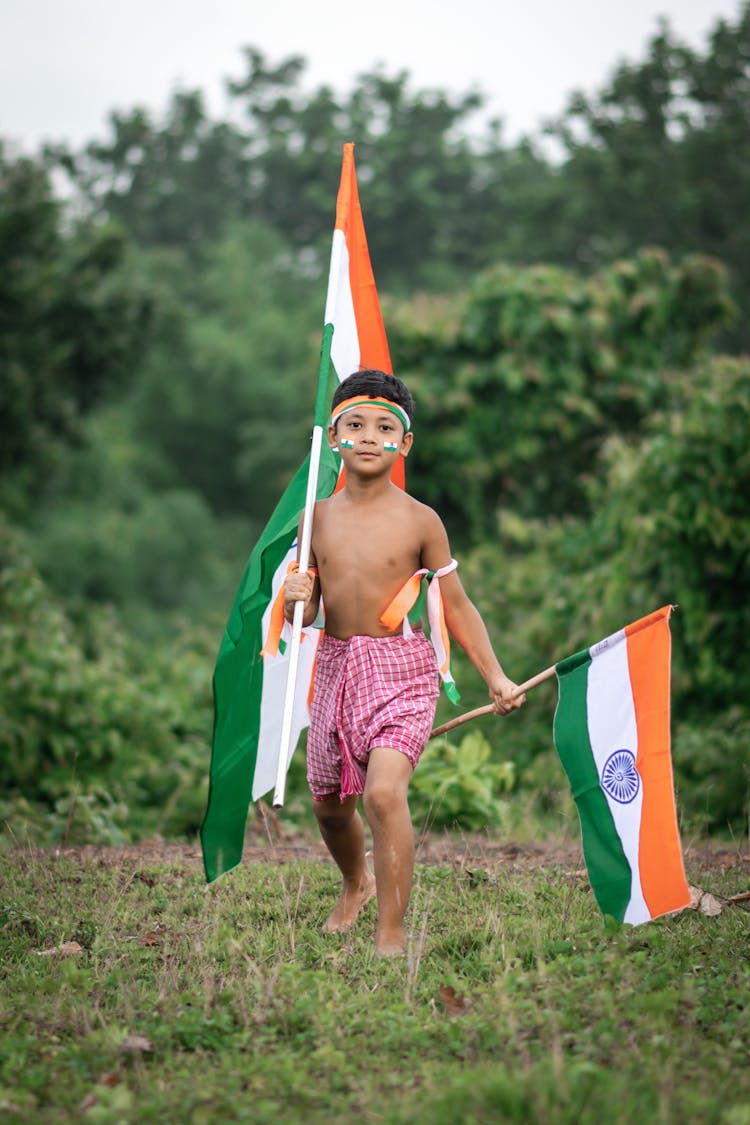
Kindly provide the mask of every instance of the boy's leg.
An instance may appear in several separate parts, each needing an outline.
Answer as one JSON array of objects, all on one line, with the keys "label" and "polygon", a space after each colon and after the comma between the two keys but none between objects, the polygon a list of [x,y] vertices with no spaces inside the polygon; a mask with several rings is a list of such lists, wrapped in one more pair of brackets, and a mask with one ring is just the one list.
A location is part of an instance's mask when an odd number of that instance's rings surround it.
[{"label": "boy's leg", "polygon": [[414,864],[414,835],[407,800],[408,786],[412,771],[411,763],[404,753],[392,748],[379,747],[372,750],[368,764],[364,796],[364,808],[373,837],[374,862],[378,904],[378,924],[376,934],[376,952],[381,956],[392,956],[405,952],[406,942],[403,921],[409,900]]},{"label": "boy's leg", "polygon": [[357,796],[350,796],[342,802],[337,795],[325,800],[314,800],[313,806],[323,840],[342,874],[343,882],[340,898],[323,927],[327,932],[337,932],[350,929],[362,908],[375,895],[375,880],[366,863],[363,825],[357,809]]}]

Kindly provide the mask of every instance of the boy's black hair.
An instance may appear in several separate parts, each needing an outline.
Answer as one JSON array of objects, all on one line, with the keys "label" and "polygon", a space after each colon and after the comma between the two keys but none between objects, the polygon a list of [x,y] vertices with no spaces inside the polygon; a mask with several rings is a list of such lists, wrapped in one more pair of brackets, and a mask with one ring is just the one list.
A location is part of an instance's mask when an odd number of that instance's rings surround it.
[{"label": "boy's black hair", "polygon": [[415,404],[412,395],[401,379],[376,369],[365,369],[353,373],[342,381],[337,388],[332,399],[332,410],[341,402],[359,395],[366,395],[373,398],[384,398],[401,406],[406,412],[413,426]]}]

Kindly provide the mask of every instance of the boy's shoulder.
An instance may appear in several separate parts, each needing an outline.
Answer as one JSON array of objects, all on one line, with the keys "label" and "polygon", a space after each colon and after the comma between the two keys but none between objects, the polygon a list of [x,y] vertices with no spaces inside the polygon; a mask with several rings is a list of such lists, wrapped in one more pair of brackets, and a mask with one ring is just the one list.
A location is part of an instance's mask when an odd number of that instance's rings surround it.
[{"label": "boy's shoulder", "polygon": [[418,500],[399,488],[399,493],[404,499],[404,507],[408,510],[410,515],[428,524],[441,524],[442,522],[437,512],[428,505]]}]

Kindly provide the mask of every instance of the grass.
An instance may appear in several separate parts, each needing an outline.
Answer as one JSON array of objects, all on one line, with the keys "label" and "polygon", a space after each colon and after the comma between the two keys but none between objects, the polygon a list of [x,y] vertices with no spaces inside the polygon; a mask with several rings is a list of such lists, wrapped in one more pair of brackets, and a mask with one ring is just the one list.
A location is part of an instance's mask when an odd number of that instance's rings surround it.
[{"label": "grass", "polygon": [[[349,935],[322,935],[320,928],[337,890],[334,866],[317,860],[247,864],[207,889],[197,865],[124,863],[23,851],[4,856],[0,914],[0,1121],[122,1123],[324,1123],[349,1114],[366,1123],[632,1122],[648,1115],[659,1122],[750,1123],[750,915],[737,905],[712,918],[692,910],[633,929],[604,925],[581,873],[561,865],[417,866],[409,917],[410,955],[394,963],[373,960],[374,903]],[[725,865],[688,866],[689,880],[719,895],[747,890],[750,864],[736,853]],[[37,954],[65,942],[77,942],[82,950],[69,956]]]}]

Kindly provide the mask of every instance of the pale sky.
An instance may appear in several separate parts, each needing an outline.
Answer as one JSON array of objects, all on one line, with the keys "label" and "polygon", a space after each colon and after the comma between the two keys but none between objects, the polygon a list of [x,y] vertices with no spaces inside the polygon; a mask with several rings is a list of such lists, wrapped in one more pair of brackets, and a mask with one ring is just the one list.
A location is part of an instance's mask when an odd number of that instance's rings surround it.
[{"label": "pale sky", "polygon": [[640,60],[661,15],[693,46],[702,46],[718,17],[737,18],[742,0],[521,0],[377,0],[361,9],[349,0],[264,0],[23,0],[0,0],[0,136],[31,152],[44,141],[67,141],[75,146],[107,135],[108,112],[144,105],[161,116],[174,88],[203,89],[215,116],[224,112],[223,79],[243,76],[242,46],[259,47],[273,64],[297,53],[308,59],[305,87],[328,83],[340,92],[350,90],[355,76],[382,62],[388,75],[406,69],[415,88],[439,88],[461,94],[477,87],[487,95],[489,114],[504,119],[506,140],[537,129],[544,118],[559,114],[571,89],[596,90],[621,59]]}]

